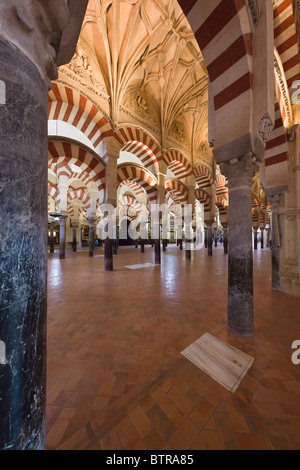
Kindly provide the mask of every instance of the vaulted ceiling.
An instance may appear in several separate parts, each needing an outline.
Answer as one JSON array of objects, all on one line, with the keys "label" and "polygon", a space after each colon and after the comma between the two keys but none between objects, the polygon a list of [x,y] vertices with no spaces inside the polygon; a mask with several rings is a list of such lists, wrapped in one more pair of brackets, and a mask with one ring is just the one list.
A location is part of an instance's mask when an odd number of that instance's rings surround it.
[{"label": "vaulted ceiling", "polygon": [[103,0],[90,0],[76,53],[70,65],[61,69],[61,75],[72,72],[89,82],[90,92],[100,104],[115,129],[123,122],[139,123],[151,131],[165,149],[176,143],[186,150],[193,160],[194,153],[200,153],[201,145],[207,141],[207,71],[199,47],[186,18],[176,0],[123,0],[119,1]]}]

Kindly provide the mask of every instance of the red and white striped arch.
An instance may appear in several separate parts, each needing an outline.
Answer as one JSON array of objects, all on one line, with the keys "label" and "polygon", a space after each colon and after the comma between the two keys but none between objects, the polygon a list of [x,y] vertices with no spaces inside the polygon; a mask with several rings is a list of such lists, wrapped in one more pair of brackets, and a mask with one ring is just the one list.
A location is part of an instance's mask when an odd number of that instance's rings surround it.
[{"label": "red and white striped arch", "polygon": [[[68,214],[70,218],[73,218],[75,214],[75,210],[72,204],[69,204],[68,207]],[[79,216],[82,213],[86,214],[84,206],[78,207],[77,205],[76,209]],[[86,217],[86,215],[83,218],[84,221]]]},{"label": "red and white striped arch", "polygon": [[189,164],[187,160],[182,153],[177,150],[173,150],[171,149],[166,153],[164,159],[167,166],[172,172],[174,175],[176,179],[183,179],[191,175],[193,172],[191,165]]},{"label": "red and white striped arch", "polygon": [[56,82],[54,82],[52,88],[48,96],[48,120],[60,120],[68,123],[75,127],[85,134],[101,157],[105,157],[106,151],[105,138],[111,136],[113,133],[110,125],[99,108],[86,97],[76,90],[72,88]]},{"label": "red and white striped arch", "polygon": [[194,170],[194,175],[199,188],[200,189],[210,192],[211,188],[215,183],[214,182],[213,176],[210,170],[205,166],[200,164]]},{"label": "red and white striped arch", "polygon": [[144,130],[131,126],[127,126],[119,129],[113,134],[113,138],[117,141],[120,146],[120,151],[126,151],[131,153],[138,157],[144,167],[151,170],[156,176],[159,170],[159,161],[162,160],[162,155],[160,147],[157,141]]},{"label": "red and white striped arch", "polygon": [[200,203],[204,205],[204,212],[210,212],[211,200],[211,198],[209,194],[205,191],[200,189],[196,189],[195,192],[195,197]]},{"label": "red and white striped arch", "polygon": [[72,189],[68,191],[68,206],[72,204],[70,203],[75,199],[77,199],[82,202],[82,203],[84,207],[85,211],[90,208],[91,204],[90,198],[87,193],[85,188],[79,188],[77,189]]},{"label": "red and white striped arch", "polygon": [[[50,140],[48,143],[48,168],[52,170],[57,176],[64,174],[70,178],[75,178],[80,180],[87,184],[90,182],[95,182],[99,191],[99,198],[100,202],[104,198],[105,182],[105,166],[97,157],[90,152],[77,144],[68,142],[61,140]],[[77,174],[72,171],[71,164],[79,167],[82,172]]]},{"label": "red and white striped arch", "polygon": [[258,227],[259,219],[259,214],[258,207],[253,207],[252,210],[252,224],[254,228]]},{"label": "red and white striped arch", "polygon": [[218,175],[216,178],[216,195],[227,200],[228,200],[228,189],[226,186],[227,182],[226,179],[227,178],[222,175]]},{"label": "red and white striped arch", "polygon": [[294,81],[300,80],[300,67],[298,43],[298,37],[296,27],[293,5],[292,0],[277,0],[274,10],[274,30],[275,46],[280,57],[284,71],[288,88],[290,91]]},{"label": "red and white striped arch", "polygon": [[142,208],[142,204],[137,201],[134,197],[126,195],[124,195],[119,201],[120,211],[120,215],[125,216],[123,215],[128,215],[133,217],[139,212],[140,212]]},{"label": "red and white striped arch", "polygon": [[283,124],[280,107],[278,103],[276,103],[275,108],[275,125],[268,141],[266,144],[265,159],[265,168],[270,167],[288,161],[288,154],[287,139],[286,130]]},{"label": "red and white striped arch", "polygon": [[118,169],[117,176],[117,180],[119,185],[123,182],[128,180],[139,184],[146,192],[150,201],[156,201],[157,197],[157,180],[147,169],[132,165],[121,165]]},{"label": "red and white striped arch", "polygon": [[180,204],[182,205],[188,202],[188,192],[184,185],[179,181],[172,179],[167,179],[165,183],[166,196],[171,198],[175,204]]},{"label": "red and white striped arch", "polygon": [[55,205],[55,212],[58,212],[58,208],[57,203],[58,193],[57,186],[52,183],[48,181],[48,214],[50,211],[50,203],[49,198],[50,198],[54,201]]},{"label": "red and white striped arch", "polygon": [[[238,138],[237,129],[243,129],[243,133],[249,130],[250,122],[250,110],[253,86],[252,29],[245,0],[178,0],[191,26],[204,58],[209,76],[215,112],[215,119],[216,145],[226,143]],[[225,115],[230,115],[231,119],[224,122]],[[249,108],[249,115],[244,111]],[[223,134],[218,135],[219,128]]]},{"label": "red and white striped arch", "polygon": [[219,211],[220,216],[227,216],[227,210],[228,204],[226,200],[223,197],[217,196],[215,198],[215,203]]},{"label": "red and white striped arch", "polygon": [[138,183],[134,181],[129,180],[125,180],[120,183],[120,186],[125,186],[131,189],[137,197],[142,194],[145,194],[145,189]]}]

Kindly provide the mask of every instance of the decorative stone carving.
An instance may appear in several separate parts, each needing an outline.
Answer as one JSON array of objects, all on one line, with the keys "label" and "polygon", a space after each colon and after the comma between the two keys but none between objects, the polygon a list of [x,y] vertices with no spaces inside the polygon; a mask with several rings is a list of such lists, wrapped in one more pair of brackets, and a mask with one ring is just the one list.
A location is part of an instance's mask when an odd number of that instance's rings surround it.
[{"label": "decorative stone carving", "polygon": [[241,158],[232,160],[228,162],[224,162],[220,163],[221,173],[228,178],[228,185],[230,189],[241,186],[248,186],[252,188],[253,176],[259,171],[259,167],[255,159],[252,154],[247,154]]},{"label": "decorative stone carving", "polygon": [[298,39],[298,49],[300,52],[300,38],[299,34],[300,20],[300,4],[299,0],[293,0],[293,9],[296,21],[297,29],[298,35],[297,33]]},{"label": "decorative stone carving", "polygon": [[170,131],[172,135],[178,142],[183,143],[186,141],[186,133],[184,125],[182,122],[175,120],[172,125]]},{"label": "decorative stone carving", "polygon": [[269,138],[274,126],[274,124],[270,117],[268,113],[264,115],[260,121],[258,129],[259,135],[262,139],[265,142],[269,140]]},{"label": "decorative stone carving", "polygon": [[[275,77],[281,92],[281,98],[283,101],[286,113],[286,117],[284,123],[283,123],[285,127],[291,127],[293,124],[293,113],[290,98],[288,86],[286,81],[285,74],[281,60],[275,47],[274,56],[274,63]],[[277,97],[278,101],[280,101],[278,95]]]},{"label": "decorative stone carving", "polygon": [[19,48],[35,64],[50,90],[52,80],[57,78],[56,55],[58,50],[61,33],[65,27],[70,17],[70,13],[67,0],[53,0],[49,1],[43,0],[9,0],[1,3],[0,7],[1,29],[1,36]]},{"label": "decorative stone carving", "polygon": [[248,4],[251,15],[252,21],[254,26],[256,26],[259,20],[260,14],[259,8],[257,0],[248,0]]},{"label": "decorative stone carving", "polygon": [[154,115],[146,98],[141,92],[137,92],[133,95],[129,95],[126,99],[121,107],[122,112],[125,108],[130,115],[136,115],[142,118],[146,121],[156,125],[158,125],[158,122]]},{"label": "decorative stone carving", "polygon": [[105,88],[104,84],[96,78],[93,67],[91,66],[88,54],[84,48],[84,46],[79,42],[77,46],[76,51],[73,57],[71,62],[66,66],[60,67],[59,71],[63,73],[74,80],[80,83],[84,87],[89,89],[99,96],[103,98],[109,102],[110,100]]}]

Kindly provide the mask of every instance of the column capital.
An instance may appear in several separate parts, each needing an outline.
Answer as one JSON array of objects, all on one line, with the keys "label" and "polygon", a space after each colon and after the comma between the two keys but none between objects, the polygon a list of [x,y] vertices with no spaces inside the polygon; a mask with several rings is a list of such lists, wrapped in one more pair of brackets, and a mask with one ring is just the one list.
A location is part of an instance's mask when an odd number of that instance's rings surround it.
[{"label": "column capital", "polygon": [[278,212],[281,204],[281,199],[283,195],[287,190],[287,186],[281,186],[279,187],[273,188],[269,188],[265,189],[265,193],[270,204],[273,212]]},{"label": "column capital", "polygon": [[67,219],[68,219],[68,215],[63,213],[59,216],[59,221],[60,225],[62,223],[66,223]]},{"label": "column capital", "polygon": [[94,225],[97,220],[97,218],[95,217],[88,217],[90,218],[86,218],[86,219],[89,224],[90,225]]},{"label": "column capital", "polygon": [[[68,62],[74,53],[79,33],[77,26],[81,26],[87,3],[86,0],[71,0],[71,2],[64,0],[11,0],[0,6],[1,35],[4,39],[13,44],[25,54],[36,65],[49,90],[51,87],[51,80],[57,79],[57,55],[59,55],[59,65]],[[65,30],[67,34],[64,37],[63,33]],[[71,21],[74,25],[71,29]],[[76,14],[80,11],[80,15]]]},{"label": "column capital", "polygon": [[77,229],[79,226],[79,221],[77,220],[72,221],[74,220],[71,221],[72,227],[73,229]]},{"label": "column capital", "polygon": [[252,153],[249,153],[240,158],[236,158],[227,162],[220,163],[220,167],[222,174],[228,178],[228,184],[231,189],[235,189],[239,188],[243,186],[252,186],[252,179],[255,174],[259,171],[259,167],[256,161],[256,157],[254,157]]}]

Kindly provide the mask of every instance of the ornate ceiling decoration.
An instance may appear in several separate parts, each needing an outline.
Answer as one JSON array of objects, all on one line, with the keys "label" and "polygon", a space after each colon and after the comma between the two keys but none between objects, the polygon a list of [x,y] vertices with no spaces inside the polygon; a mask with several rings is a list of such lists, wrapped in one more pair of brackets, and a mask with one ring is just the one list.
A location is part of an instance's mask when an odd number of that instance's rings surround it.
[{"label": "ornate ceiling decoration", "polygon": [[92,93],[94,99],[98,100],[98,104],[109,117],[112,125],[115,129],[126,123],[140,123],[149,128],[165,149],[176,144],[186,150],[192,157],[200,152],[200,144],[207,139],[207,72],[201,52],[189,25],[176,0],[90,0],[88,6],[77,50],[70,64],[60,69],[60,80],[72,80],[79,87]]}]

